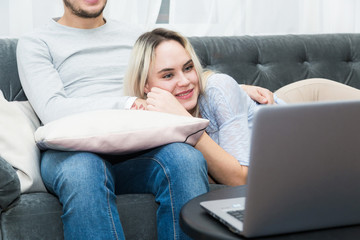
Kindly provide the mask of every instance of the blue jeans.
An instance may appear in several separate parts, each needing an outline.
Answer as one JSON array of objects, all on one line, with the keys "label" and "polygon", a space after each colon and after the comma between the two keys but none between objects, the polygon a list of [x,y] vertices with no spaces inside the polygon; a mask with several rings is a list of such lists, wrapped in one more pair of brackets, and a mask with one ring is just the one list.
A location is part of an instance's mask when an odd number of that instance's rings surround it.
[{"label": "blue jeans", "polygon": [[158,239],[189,239],[181,230],[179,224],[179,214],[182,206],[191,199],[208,191],[207,164],[201,153],[189,145],[181,143],[174,143],[154,149],[137,155],[126,158],[119,156],[117,163],[111,163],[110,159],[105,156],[87,152],[65,152],[49,150],[43,153],[41,163],[41,173],[45,184],[49,191],[57,195],[63,206],[63,212],[62,219],[65,239],[125,239],[116,204],[116,195],[128,193],[152,193],[159,204],[157,212]]}]

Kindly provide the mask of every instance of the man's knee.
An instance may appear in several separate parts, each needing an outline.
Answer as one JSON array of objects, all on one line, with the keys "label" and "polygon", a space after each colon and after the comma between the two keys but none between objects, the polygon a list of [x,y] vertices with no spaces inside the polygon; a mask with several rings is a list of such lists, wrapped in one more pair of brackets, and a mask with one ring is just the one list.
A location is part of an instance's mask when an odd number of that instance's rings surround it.
[{"label": "man's knee", "polygon": [[195,178],[202,178],[203,176],[207,176],[207,166],[206,161],[200,151],[199,151],[190,145],[183,143],[173,143],[162,147],[162,149],[157,153],[155,157],[165,168],[172,176],[180,175],[184,177]]},{"label": "man's knee", "polygon": [[66,186],[66,188],[71,188],[78,187],[79,189],[83,187],[86,189],[87,187],[96,185],[97,184],[103,184],[103,180],[106,176],[108,170],[106,166],[106,162],[102,160],[99,156],[93,153],[87,152],[50,152],[44,154],[48,154],[46,161],[42,167],[42,175],[50,175],[50,182],[59,186]]},{"label": "man's knee", "polygon": [[188,144],[184,143],[172,143],[167,145],[163,146],[160,152],[160,153],[164,155],[162,156],[169,157],[170,161],[174,162],[175,161],[183,162],[189,164],[195,164],[201,166],[206,166],[206,162],[201,152],[196,149],[192,146]]}]

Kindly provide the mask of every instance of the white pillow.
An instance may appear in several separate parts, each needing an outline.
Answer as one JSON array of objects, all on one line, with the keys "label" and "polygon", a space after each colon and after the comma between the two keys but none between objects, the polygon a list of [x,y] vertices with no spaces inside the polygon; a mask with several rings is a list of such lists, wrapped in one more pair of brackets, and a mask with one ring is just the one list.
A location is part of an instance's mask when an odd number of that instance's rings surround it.
[{"label": "white pillow", "polygon": [[48,123],[38,129],[35,133],[35,139],[40,149],[50,149],[70,151],[87,151],[99,153],[116,154],[125,154],[148,149],[174,142],[183,142],[194,145],[209,123],[209,121],[205,119],[181,116],[171,114],[140,110],[101,110],[81,113],[62,118]]},{"label": "white pillow", "polygon": [[40,152],[34,140],[34,132],[40,125],[39,121],[31,106],[27,101],[19,102],[9,102],[5,99],[0,90],[0,157],[12,165],[16,171],[20,181],[21,189],[21,193],[32,192],[46,191],[40,175]]}]

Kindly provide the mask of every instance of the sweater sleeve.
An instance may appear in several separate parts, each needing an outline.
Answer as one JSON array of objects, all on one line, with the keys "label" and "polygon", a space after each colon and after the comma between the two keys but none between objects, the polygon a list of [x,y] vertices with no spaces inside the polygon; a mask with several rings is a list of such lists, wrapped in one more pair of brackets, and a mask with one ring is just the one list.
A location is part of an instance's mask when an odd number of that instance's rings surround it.
[{"label": "sweater sleeve", "polygon": [[208,80],[206,90],[203,98],[200,99],[200,109],[202,116],[210,120],[210,124],[207,130],[209,135],[227,152],[237,159],[241,165],[249,166],[250,142],[250,134],[249,121],[252,117],[252,110],[255,109],[255,104],[236,82],[236,81],[229,76],[224,74],[213,74]]},{"label": "sweater sleeve", "polygon": [[29,101],[40,119],[44,124],[68,115],[80,112],[103,109],[122,109],[131,104],[134,99],[126,96],[110,96],[106,97],[102,96],[101,98],[94,96],[69,97],[65,91],[63,82],[54,66],[52,57],[49,49],[46,43],[40,39],[35,37],[28,36],[20,39],[17,46],[17,60],[19,75],[22,86]]}]

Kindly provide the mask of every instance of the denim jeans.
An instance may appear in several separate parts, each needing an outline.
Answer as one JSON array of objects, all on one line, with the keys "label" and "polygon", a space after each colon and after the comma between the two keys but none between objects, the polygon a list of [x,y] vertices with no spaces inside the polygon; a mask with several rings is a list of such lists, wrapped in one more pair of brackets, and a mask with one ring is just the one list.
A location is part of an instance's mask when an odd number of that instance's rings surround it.
[{"label": "denim jeans", "polygon": [[157,212],[157,225],[158,239],[189,239],[181,230],[179,224],[179,214],[182,206],[191,199],[208,191],[209,187],[208,183],[206,162],[201,153],[189,145],[181,143],[173,143],[130,157],[118,156],[116,163],[112,162],[115,157],[107,158],[107,156],[86,152],[65,152],[49,150],[43,153],[41,163],[41,173],[45,184],[49,191],[57,195],[63,206],[63,212],[62,219],[65,239],[125,239],[116,204],[116,195],[128,193],[152,193],[159,204]]}]

